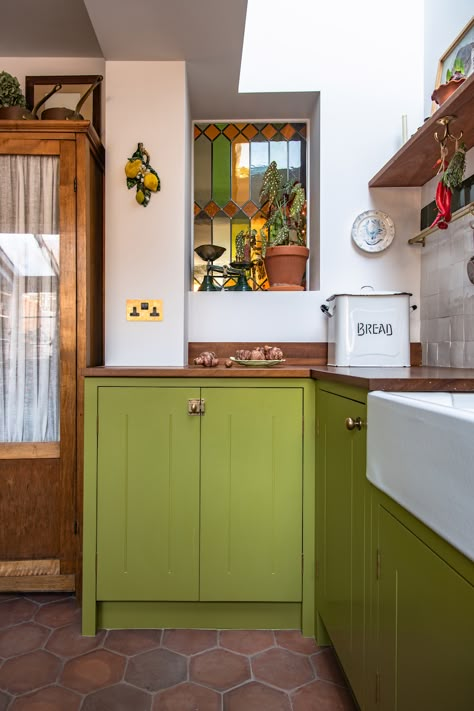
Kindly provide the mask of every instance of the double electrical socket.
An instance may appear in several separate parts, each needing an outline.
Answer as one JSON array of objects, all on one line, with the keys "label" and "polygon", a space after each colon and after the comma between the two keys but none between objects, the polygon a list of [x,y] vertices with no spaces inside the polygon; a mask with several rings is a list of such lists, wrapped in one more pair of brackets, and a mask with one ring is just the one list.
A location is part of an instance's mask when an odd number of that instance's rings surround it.
[{"label": "double electrical socket", "polygon": [[126,318],[130,321],[159,321],[163,320],[162,300],[132,299],[128,299],[126,302]]}]

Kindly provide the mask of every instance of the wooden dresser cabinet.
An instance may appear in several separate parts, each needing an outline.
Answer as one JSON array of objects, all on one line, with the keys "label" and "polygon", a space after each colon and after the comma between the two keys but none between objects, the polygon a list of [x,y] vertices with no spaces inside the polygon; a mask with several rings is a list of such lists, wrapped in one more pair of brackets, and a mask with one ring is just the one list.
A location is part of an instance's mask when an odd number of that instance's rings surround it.
[{"label": "wooden dresser cabinet", "polygon": [[[37,441],[29,433],[21,437],[21,425],[14,434],[5,426],[0,448],[0,591],[76,590],[76,575],[80,569],[82,477],[83,386],[78,374],[83,367],[103,364],[103,237],[104,149],[89,121],[0,121],[0,155],[4,168],[18,156],[38,157],[54,156],[56,179],[53,198],[56,230],[54,256],[56,290],[53,299],[58,304],[56,314],[57,383],[54,387],[56,434]],[[4,280],[1,294],[2,342],[22,338],[28,346],[29,335],[36,326],[27,325],[32,302],[41,310],[42,289],[38,286],[33,296],[24,285],[21,295],[22,307],[28,302],[19,320],[13,321],[14,309],[7,301],[18,297],[14,290],[25,274],[34,278],[42,271],[40,266],[23,267],[19,257],[15,263],[20,233],[34,232],[30,227],[12,229],[0,215],[0,254]],[[21,191],[29,190],[28,161],[23,161],[26,177],[17,189],[13,180],[3,175],[0,184],[3,213],[8,212]],[[22,368],[39,367],[30,361],[44,358],[45,348],[52,347],[43,340],[35,342],[36,354],[25,359],[16,368],[18,378]],[[12,378],[11,356],[4,356],[0,366],[2,378]],[[9,386],[4,384],[3,417],[7,418],[13,397],[5,395]],[[23,399],[26,403],[35,397],[34,388],[27,385]],[[28,238],[41,246],[42,235],[26,234]],[[15,413],[19,399],[16,392]]]}]

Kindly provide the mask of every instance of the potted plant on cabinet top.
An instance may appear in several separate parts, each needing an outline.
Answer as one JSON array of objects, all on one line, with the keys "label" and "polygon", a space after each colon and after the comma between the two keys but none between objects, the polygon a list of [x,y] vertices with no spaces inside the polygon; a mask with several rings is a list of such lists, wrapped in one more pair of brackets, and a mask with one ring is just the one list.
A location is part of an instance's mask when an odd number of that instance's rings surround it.
[{"label": "potted plant on cabinet top", "polygon": [[431,97],[432,101],[434,101],[440,106],[447,100],[466,79],[464,63],[461,58],[456,58],[453,65],[452,69],[448,69],[446,73],[446,82],[434,90]]},{"label": "potted plant on cabinet top", "polygon": [[23,119],[28,112],[26,108],[26,101],[17,78],[2,70],[0,73],[0,119]]},{"label": "potted plant on cabinet top", "polygon": [[261,231],[262,251],[271,290],[304,290],[303,282],[309,250],[306,246],[306,199],[304,187],[297,181],[287,181],[283,179],[282,172],[278,170],[276,162],[272,161],[265,172],[260,193],[260,203],[266,216],[266,221]]}]

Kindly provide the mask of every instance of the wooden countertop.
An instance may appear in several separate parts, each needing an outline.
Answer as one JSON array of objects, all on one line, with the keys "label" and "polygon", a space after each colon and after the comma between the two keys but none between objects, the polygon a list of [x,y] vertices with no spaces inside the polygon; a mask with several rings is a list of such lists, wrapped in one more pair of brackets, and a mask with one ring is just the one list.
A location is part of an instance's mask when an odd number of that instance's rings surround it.
[{"label": "wooden countertop", "polygon": [[399,391],[432,391],[463,392],[474,391],[474,369],[420,366],[408,368],[374,367],[338,367],[305,363],[288,363],[266,368],[240,366],[235,364],[230,368],[220,365],[214,368],[206,368],[199,366],[169,367],[150,367],[100,366],[83,369],[82,375],[88,377],[188,378],[309,378],[351,384],[368,390]]},{"label": "wooden countertop", "polygon": [[391,391],[432,391],[461,392],[474,391],[474,369],[422,366],[406,368],[400,367],[350,367],[316,366],[311,369],[311,377],[317,379],[345,383],[364,388],[370,391],[376,390]]}]

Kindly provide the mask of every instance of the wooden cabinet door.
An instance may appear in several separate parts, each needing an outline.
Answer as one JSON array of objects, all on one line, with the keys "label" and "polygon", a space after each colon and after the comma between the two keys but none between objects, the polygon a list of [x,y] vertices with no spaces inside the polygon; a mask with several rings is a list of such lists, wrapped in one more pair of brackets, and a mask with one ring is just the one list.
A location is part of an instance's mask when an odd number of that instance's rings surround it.
[{"label": "wooden cabinet door", "polygon": [[302,427],[303,395],[301,389],[265,388],[223,388],[202,388],[202,396],[205,401],[205,413],[202,417],[201,484],[201,565],[200,600],[207,601],[300,601],[302,585],[302,477],[303,455]]},{"label": "wooden cabinet door", "polygon": [[380,504],[375,513],[380,561],[380,575],[377,586],[377,647],[375,656],[377,663],[379,704],[375,707],[383,711],[419,711],[424,708],[433,711],[445,711],[451,709],[458,711],[471,711],[474,706],[474,588],[441,558]]},{"label": "wooden cabinet door", "polygon": [[[1,589],[60,589],[73,590],[77,539],[76,498],[76,228],[77,196],[75,192],[76,160],[75,140],[62,140],[49,136],[29,138],[13,131],[0,131],[0,156],[13,159],[28,157],[25,174],[18,182],[17,191],[28,190],[33,164],[38,161],[58,160],[59,164],[58,186],[42,199],[58,208],[58,235],[33,235],[33,227],[18,206],[17,212],[26,219],[3,230],[12,232],[23,246],[8,257],[4,240],[9,234],[0,234],[0,281],[2,321],[1,334],[3,360],[0,364],[0,379],[6,388],[0,388],[6,416],[13,415],[23,433],[9,433],[0,443],[0,518],[0,560],[19,560],[25,563],[24,573],[8,588],[8,580],[1,579]],[[39,558],[50,564],[50,575],[35,578],[35,562]],[[27,411],[39,424],[35,435],[29,434],[22,418]],[[42,422],[59,421],[58,432],[51,434],[49,424],[46,433],[40,434]],[[16,174],[13,170],[4,176],[6,183]],[[25,237],[36,248],[29,252]],[[45,401],[45,407],[37,407],[40,399]],[[31,254],[26,260],[22,249]],[[35,192],[36,203],[41,197]]]},{"label": "wooden cabinet door", "polygon": [[199,528],[199,455],[200,417],[188,415],[188,399],[199,398],[199,388],[161,387],[104,387],[99,389],[98,407],[97,560],[97,600],[198,600]]},{"label": "wooden cabinet door", "polygon": [[365,512],[365,464],[366,440],[365,429],[348,431],[345,422],[347,417],[366,419],[366,408],[362,403],[320,390],[318,404],[319,430],[317,464],[316,502],[317,558],[318,571],[317,586],[317,609],[324,623],[356,696],[361,701],[364,691],[365,617],[364,542]]}]

